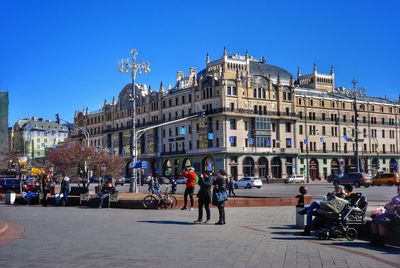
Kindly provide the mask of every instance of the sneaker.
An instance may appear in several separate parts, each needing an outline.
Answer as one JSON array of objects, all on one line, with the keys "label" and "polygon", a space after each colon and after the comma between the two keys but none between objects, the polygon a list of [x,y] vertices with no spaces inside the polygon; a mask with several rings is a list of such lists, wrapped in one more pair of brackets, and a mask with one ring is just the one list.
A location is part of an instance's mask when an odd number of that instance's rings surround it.
[{"label": "sneaker", "polygon": [[204,224],[209,224],[210,222],[210,220],[206,220],[205,222],[204,220]]},{"label": "sneaker", "polygon": [[194,224],[198,224],[202,223],[202,220],[196,220],[195,219]]},{"label": "sneaker", "polygon": [[193,211],[194,211],[194,208],[192,207],[188,210]]},{"label": "sneaker", "polygon": [[186,207],[182,207],[181,210],[186,210],[187,208]]},{"label": "sneaker", "polygon": [[223,225],[225,223],[218,221],[220,222],[216,222],[215,225]]}]

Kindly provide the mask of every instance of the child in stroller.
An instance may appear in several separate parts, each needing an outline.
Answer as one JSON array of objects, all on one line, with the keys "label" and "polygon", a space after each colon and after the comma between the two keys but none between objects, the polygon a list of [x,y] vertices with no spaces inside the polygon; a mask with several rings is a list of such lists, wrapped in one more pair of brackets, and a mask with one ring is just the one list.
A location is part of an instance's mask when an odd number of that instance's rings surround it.
[{"label": "child in stroller", "polygon": [[319,231],[319,239],[327,239],[332,238],[345,237],[350,241],[351,241],[357,238],[358,234],[356,227],[366,223],[365,216],[368,203],[366,197],[360,193],[354,193],[353,198],[348,201],[340,198],[334,197],[329,201],[325,202],[321,202],[321,206],[319,210],[312,212],[315,217],[312,224],[312,229]]}]

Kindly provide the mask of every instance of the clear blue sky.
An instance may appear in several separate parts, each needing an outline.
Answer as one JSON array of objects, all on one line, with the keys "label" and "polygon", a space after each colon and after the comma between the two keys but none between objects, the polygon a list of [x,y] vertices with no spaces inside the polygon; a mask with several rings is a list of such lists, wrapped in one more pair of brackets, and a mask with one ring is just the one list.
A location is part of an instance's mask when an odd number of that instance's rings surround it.
[{"label": "clear blue sky", "polygon": [[158,89],[161,80],[166,85],[174,83],[178,69],[188,73],[189,67],[194,66],[199,70],[203,68],[207,51],[213,59],[221,56],[225,45],[230,52],[244,54],[246,49],[256,58],[265,56],[270,64],[280,66],[295,75],[299,64],[303,73],[311,72],[313,64],[316,63],[320,72],[329,72],[331,64],[335,66],[336,85],[350,87],[352,78],[356,77],[360,86],[365,86],[370,96],[387,96],[397,100],[400,93],[399,79],[400,75],[400,1],[202,1],[104,1],[58,0],[40,1],[0,0],[0,90],[8,90],[10,99],[9,124],[13,125],[16,120],[28,116],[37,116],[53,120],[57,112],[64,119],[72,120],[74,112],[88,106],[89,110],[95,110],[101,107],[105,98],[110,101],[130,80],[130,76],[121,74],[116,70],[119,59],[129,56],[129,51],[134,47],[138,49],[140,58],[150,61],[152,72],[148,75],[139,77],[138,82],[149,84]]}]

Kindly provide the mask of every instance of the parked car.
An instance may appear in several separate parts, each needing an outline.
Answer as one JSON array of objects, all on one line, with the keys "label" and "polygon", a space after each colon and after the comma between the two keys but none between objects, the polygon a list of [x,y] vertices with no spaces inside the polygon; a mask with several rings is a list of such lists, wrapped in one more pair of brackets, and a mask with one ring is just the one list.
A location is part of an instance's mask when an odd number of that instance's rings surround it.
[{"label": "parked car", "polygon": [[179,184],[185,184],[187,180],[187,179],[183,177],[179,177],[181,178],[176,179],[176,183]]},{"label": "parked car", "polygon": [[4,192],[4,193],[8,191],[9,190],[11,190],[15,192],[19,192],[20,190],[20,180],[16,178],[1,178],[0,181],[0,192]]},{"label": "parked car", "polygon": [[234,183],[234,188],[236,189],[241,187],[249,189],[253,188],[251,187],[261,188],[262,184],[262,183],[261,179],[253,177],[247,177],[240,179]]},{"label": "parked car", "polygon": [[361,173],[354,172],[346,174],[345,174],[341,177],[334,180],[333,184],[336,185],[352,184],[353,185],[357,188],[361,186],[369,187],[372,183],[372,179],[370,174],[365,173]]},{"label": "parked car", "polygon": [[305,177],[302,175],[294,175],[287,177],[284,181],[284,183],[305,183]]},{"label": "parked car", "polygon": [[372,185],[377,185],[379,186],[385,184],[390,185],[388,186],[396,185],[400,184],[400,178],[399,174],[395,173],[379,173],[373,177],[372,180]]},{"label": "parked car", "polygon": [[330,174],[327,178],[327,182],[331,183],[335,180],[343,176],[344,175],[338,174]]},{"label": "parked car", "polygon": [[169,179],[165,177],[159,177],[157,178],[160,185],[161,184],[169,184],[170,183],[170,179]]},{"label": "parked car", "polygon": [[115,186],[119,185],[123,186],[125,182],[125,178],[123,177],[116,179],[115,182]]},{"label": "parked car", "polygon": [[100,182],[100,178],[98,176],[94,176],[90,178],[90,183],[99,183]]}]

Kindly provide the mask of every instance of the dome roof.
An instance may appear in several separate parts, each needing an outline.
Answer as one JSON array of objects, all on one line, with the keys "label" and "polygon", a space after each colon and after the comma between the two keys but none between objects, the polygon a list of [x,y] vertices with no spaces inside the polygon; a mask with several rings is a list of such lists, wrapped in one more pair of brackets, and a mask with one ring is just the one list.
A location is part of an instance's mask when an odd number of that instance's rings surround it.
[{"label": "dome roof", "polygon": [[292,75],[287,71],[279,67],[273,65],[267,64],[260,62],[256,62],[250,61],[250,74],[254,76],[255,75],[267,76],[271,75],[271,77],[277,78],[279,73],[280,80],[281,79],[285,79],[289,80]]}]

